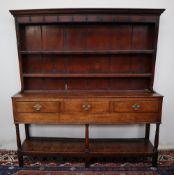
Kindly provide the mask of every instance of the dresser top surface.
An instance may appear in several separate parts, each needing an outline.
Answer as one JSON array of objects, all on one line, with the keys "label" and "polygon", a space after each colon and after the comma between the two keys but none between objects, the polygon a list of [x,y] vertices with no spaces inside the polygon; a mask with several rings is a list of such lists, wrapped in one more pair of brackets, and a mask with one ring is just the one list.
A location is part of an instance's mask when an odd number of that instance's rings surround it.
[{"label": "dresser top surface", "polygon": [[73,97],[82,98],[112,98],[116,97],[120,98],[122,97],[139,98],[143,98],[143,97],[147,98],[158,97],[162,97],[161,95],[155,92],[151,92],[147,91],[148,92],[138,91],[107,91],[109,92],[103,91],[91,91],[93,92],[87,91],[66,91],[68,92],[62,91],[54,91],[56,92],[50,91],[52,92],[44,91],[46,92],[40,91],[23,91],[25,92],[20,92],[14,95],[13,98],[19,98],[26,99],[31,98],[36,99],[48,98],[48,99],[67,98],[75,98]]}]

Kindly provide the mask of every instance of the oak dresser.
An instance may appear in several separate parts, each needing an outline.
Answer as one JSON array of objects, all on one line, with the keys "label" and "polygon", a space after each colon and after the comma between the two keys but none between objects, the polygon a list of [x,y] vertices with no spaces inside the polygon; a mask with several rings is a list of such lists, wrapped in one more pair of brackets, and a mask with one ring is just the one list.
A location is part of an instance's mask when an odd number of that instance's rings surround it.
[{"label": "oak dresser", "polygon": [[[87,167],[90,165],[90,161],[93,157],[112,156],[148,156],[152,158],[152,165],[157,166],[159,131],[159,127],[161,122],[162,100],[164,98],[153,90],[155,64],[157,49],[157,43],[159,23],[159,18],[164,9],[39,9],[35,10],[9,10],[15,19],[21,83],[21,91],[12,97],[14,118],[16,130],[18,153],[19,165],[23,166],[23,155],[54,156],[71,156],[84,158]],[[126,124],[130,125],[141,124],[145,125],[145,134],[143,138],[116,139],[96,139],[90,138],[89,133],[90,125],[114,125],[116,126],[121,124]],[[62,124],[71,125],[84,125],[85,133],[84,138],[59,138],[33,137],[30,133],[30,128],[32,124],[53,124],[58,126]],[[150,124],[156,124],[156,129],[153,145],[149,140],[150,128]],[[25,140],[21,143],[19,127],[20,124],[24,124],[26,136]]]}]

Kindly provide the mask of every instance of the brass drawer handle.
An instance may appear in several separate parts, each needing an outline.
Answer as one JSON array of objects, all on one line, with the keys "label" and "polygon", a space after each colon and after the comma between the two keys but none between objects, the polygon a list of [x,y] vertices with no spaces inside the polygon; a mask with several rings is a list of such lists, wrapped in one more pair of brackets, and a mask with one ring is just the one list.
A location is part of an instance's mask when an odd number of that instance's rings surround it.
[{"label": "brass drawer handle", "polygon": [[138,110],[141,106],[137,104],[133,104],[132,107],[134,110]]},{"label": "brass drawer handle", "polygon": [[33,106],[34,110],[36,111],[40,111],[42,107],[40,104],[37,104]]},{"label": "brass drawer handle", "polygon": [[91,109],[91,105],[89,104],[83,104],[82,107],[84,111],[89,111]]}]

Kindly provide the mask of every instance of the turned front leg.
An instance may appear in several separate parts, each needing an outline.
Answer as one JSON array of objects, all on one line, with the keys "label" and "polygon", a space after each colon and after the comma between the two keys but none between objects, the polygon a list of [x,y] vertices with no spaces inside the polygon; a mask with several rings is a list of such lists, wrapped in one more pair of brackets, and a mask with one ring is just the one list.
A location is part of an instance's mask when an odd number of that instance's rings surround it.
[{"label": "turned front leg", "polygon": [[148,141],[149,141],[150,129],[150,123],[146,123],[145,134],[145,140]]},{"label": "turned front leg", "polygon": [[26,139],[29,139],[30,137],[30,133],[29,129],[30,125],[29,124],[25,124],[25,131]]},{"label": "turned front leg", "polygon": [[159,137],[159,128],[160,124],[158,122],[156,125],[155,137],[154,144],[153,153],[152,164],[153,166],[157,166],[158,155],[158,151]]},{"label": "turned front leg", "polygon": [[24,165],[23,160],[22,150],[21,145],[20,132],[19,128],[19,124],[15,124],[16,129],[16,133],[17,147],[18,151],[17,149],[18,158],[19,166],[22,167]]},{"label": "turned front leg", "polygon": [[85,155],[86,153],[85,157],[86,155],[85,167],[89,167],[89,124],[86,124],[85,127]]}]

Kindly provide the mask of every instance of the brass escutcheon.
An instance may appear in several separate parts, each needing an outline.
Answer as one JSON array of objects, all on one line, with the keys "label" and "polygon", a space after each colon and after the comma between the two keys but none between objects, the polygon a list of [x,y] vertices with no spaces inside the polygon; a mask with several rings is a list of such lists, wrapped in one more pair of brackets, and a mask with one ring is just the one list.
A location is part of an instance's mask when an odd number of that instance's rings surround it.
[{"label": "brass escutcheon", "polygon": [[33,106],[34,110],[36,111],[40,111],[42,107],[40,104],[37,104]]}]

